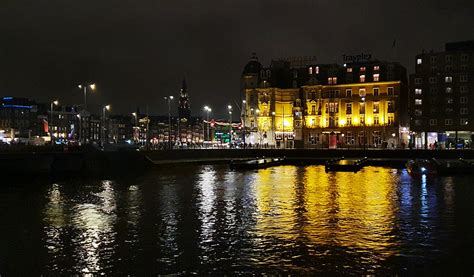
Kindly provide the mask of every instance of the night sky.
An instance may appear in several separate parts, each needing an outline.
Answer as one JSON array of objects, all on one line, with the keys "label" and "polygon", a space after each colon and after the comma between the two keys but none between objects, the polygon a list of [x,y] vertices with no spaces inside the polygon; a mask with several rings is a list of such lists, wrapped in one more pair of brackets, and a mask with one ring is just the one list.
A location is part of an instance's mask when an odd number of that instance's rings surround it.
[{"label": "night sky", "polygon": [[[256,52],[264,66],[273,58],[316,55],[320,63],[342,63],[342,54],[370,53],[380,60],[396,58],[412,72],[415,57],[422,49],[442,51],[445,42],[474,39],[474,0],[435,0],[369,1],[327,0],[321,1],[241,0],[237,1],[221,0],[154,1],[148,0],[0,0],[0,95],[34,98],[40,102],[58,98],[63,104],[82,104],[82,95],[76,84],[87,81],[96,82],[98,91],[89,97],[88,105],[98,113],[101,104],[111,104],[113,113],[131,113],[138,106],[143,113],[148,105],[152,114],[167,114],[167,106],[162,96],[173,94],[177,97],[183,76],[186,76],[193,115],[202,115],[202,105],[209,104],[218,116],[224,116],[227,104],[240,100],[240,75],[252,52]],[[391,48],[396,38],[396,52]]]}]

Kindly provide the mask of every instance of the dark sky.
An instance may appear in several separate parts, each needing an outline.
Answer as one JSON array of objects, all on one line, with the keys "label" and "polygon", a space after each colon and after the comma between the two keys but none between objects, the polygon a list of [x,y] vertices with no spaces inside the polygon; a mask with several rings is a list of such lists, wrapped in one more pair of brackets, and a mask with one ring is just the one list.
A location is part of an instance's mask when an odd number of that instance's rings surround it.
[{"label": "dark sky", "polygon": [[167,109],[163,96],[173,94],[177,96],[183,75],[187,77],[193,115],[201,115],[202,105],[209,104],[218,116],[223,116],[228,103],[240,101],[239,84],[240,75],[252,52],[256,52],[261,62],[268,64],[270,60],[282,57],[315,55],[321,63],[342,62],[341,55],[368,52],[380,60],[393,58],[392,43],[396,38],[396,58],[412,72],[415,55],[423,49],[443,50],[444,42],[474,39],[474,0],[402,0],[398,1],[306,0],[192,0],[180,1],[134,0],[0,0],[0,95],[27,97],[45,101],[55,98],[66,104],[82,104],[82,94],[77,88],[78,83],[91,80],[97,84],[97,92],[89,97],[88,106],[99,111],[99,105],[110,103],[115,113],[132,113],[138,104],[143,112],[148,104],[151,114],[167,114]]}]

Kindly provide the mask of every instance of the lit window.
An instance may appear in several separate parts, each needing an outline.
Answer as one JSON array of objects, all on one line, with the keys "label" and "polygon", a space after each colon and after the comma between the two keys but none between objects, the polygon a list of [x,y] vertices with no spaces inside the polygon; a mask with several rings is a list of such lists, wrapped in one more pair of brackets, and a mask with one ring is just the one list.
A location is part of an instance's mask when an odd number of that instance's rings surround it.
[{"label": "lit window", "polygon": [[361,67],[360,70],[361,72],[365,72],[366,71],[366,67]]},{"label": "lit window", "polygon": [[415,105],[422,105],[422,99],[415,99]]},{"label": "lit window", "polygon": [[389,117],[388,115],[388,122],[386,122],[390,125],[392,125],[394,122],[394,117],[390,115]]},{"label": "lit window", "polygon": [[446,87],[445,92],[448,93],[452,93],[452,88],[450,87]]},{"label": "lit window", "polygon": [[315,69],[315,73],[318,74],[319,74],[319,66],[316,66]]},{"label": "lit window", "polygon": [[379,88],[373,88],[373,95],[375,96],[379,96]]},{"label": "lit window", "polygon": [[309,67],[308,71],[309,75],[312,75],[313,73],[313,68],[311,67]]},{"label": "lit window", "polygon": [[352,98],[352,89],[346,89],[346,97],[350,98],[351,96]]},{"label": "lit window", "polygon": [[359,91],[359,96],[364,97],[366,96],[366,93],[365,88],[360,88]]},{"label": "lit window", "polygon": [[377,65],[375,66],[374,66],[373,70],[375,71],[379,71],[380,69],[381,68]]},{"label": "lit window", "polygon": [[445,79],[445,83],[452,83],[452,76],[446,76]]},{"label": "lit window", "polygon": [[420,58],[417,59],[417,63],[418,65],[422,64],[422,59]]},{"label": "lit window", "polygon": [[379,113],[379,102],[373,102],[373,112],[375,113]]},{"label": "lit window", "polygon": [[415,95],[421,95],[422,93],[422,89],[420,88],[416,88],[415,91]]},{"label": "lit window", "polygon": [[460,81],[463,82],[467,82],[468,80],[468,76],[466,75],[461,75],[460,77]]},{"label": "lit window", "polygon": [[328,80],[328,84],[337,84],[337,77],[329,77]]},{"label": "lit window", "polygon": [[379,80],[379,76],[381,75],[377,74],[373,74],[373,80],[374,82],[378,82]]},{"label": "lit window", "polygon": [[394,95],[394,88],[392,87],[388,87],[387,90],[388,95]]},{"label": "lit window", "polygon": [[365,75],[360,75],[360,82],[365,82]]},{"label": "lit window", "polygon": [[461,118],[460,121],[460,125],[468,125],[468,119],[466,118]]},{"label": "lit window", "polygon": [[348,67],[350,68],[347,68],[347,72],[350,73],[353,71],[352,68]]}]

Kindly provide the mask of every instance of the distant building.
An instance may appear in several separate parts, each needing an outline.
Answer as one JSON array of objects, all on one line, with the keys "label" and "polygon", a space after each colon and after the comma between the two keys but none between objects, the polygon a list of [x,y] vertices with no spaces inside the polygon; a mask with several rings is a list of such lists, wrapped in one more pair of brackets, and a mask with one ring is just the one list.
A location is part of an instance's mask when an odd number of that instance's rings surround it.
[{"label": "distant building", "polygon": [[37,119],[38,107],[37,103],[26,98],[9,97],[7,96],[0,99],[0,140],[5,143],[8,142],[22,142],[26,143],[32,136],[36,135],[42,125],[38,124]]},{"label": "distant building", "polygon": [[407,98],[408,86],[406,69],[397,62],[371,61],[352,63],[342,65],[334,64],[299,63],[283,60],[272,61],[269,67],[262,66],[254,54],[242,73],[241,86],[245,101],[242,117],[246,131],[246,143],[273,146],[280,148],[305,147],[360,147],[365,146],[376,147],[397,146],[407,142],[408,136]]},{"label": "distant building", "polygon": [[412,142],[415,147],[424,148],[435,147],[442,148],[469,147],[473,141],[474,121],[474,111],[472,105],[474,90],[474,40],[461,42],[447,43],[443,52],[423,52],[415,57],[415,74],[410,75],[410,98],[409,102],[411,121],[411,130],[413,131]]}]

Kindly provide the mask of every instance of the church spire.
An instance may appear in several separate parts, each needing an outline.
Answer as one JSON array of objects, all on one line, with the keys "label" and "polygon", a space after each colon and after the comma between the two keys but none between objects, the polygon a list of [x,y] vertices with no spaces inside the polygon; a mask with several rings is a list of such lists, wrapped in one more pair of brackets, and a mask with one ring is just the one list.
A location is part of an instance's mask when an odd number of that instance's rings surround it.
[{"label": "church spire", "polygon": [[186,80],[187,79],[183,78],[182,85],[180,92],[180,96],[178,110],[178,114],[180,119],[183,118],[189,119],[191,115],[189,98],[187,92],[187,85]]}]

